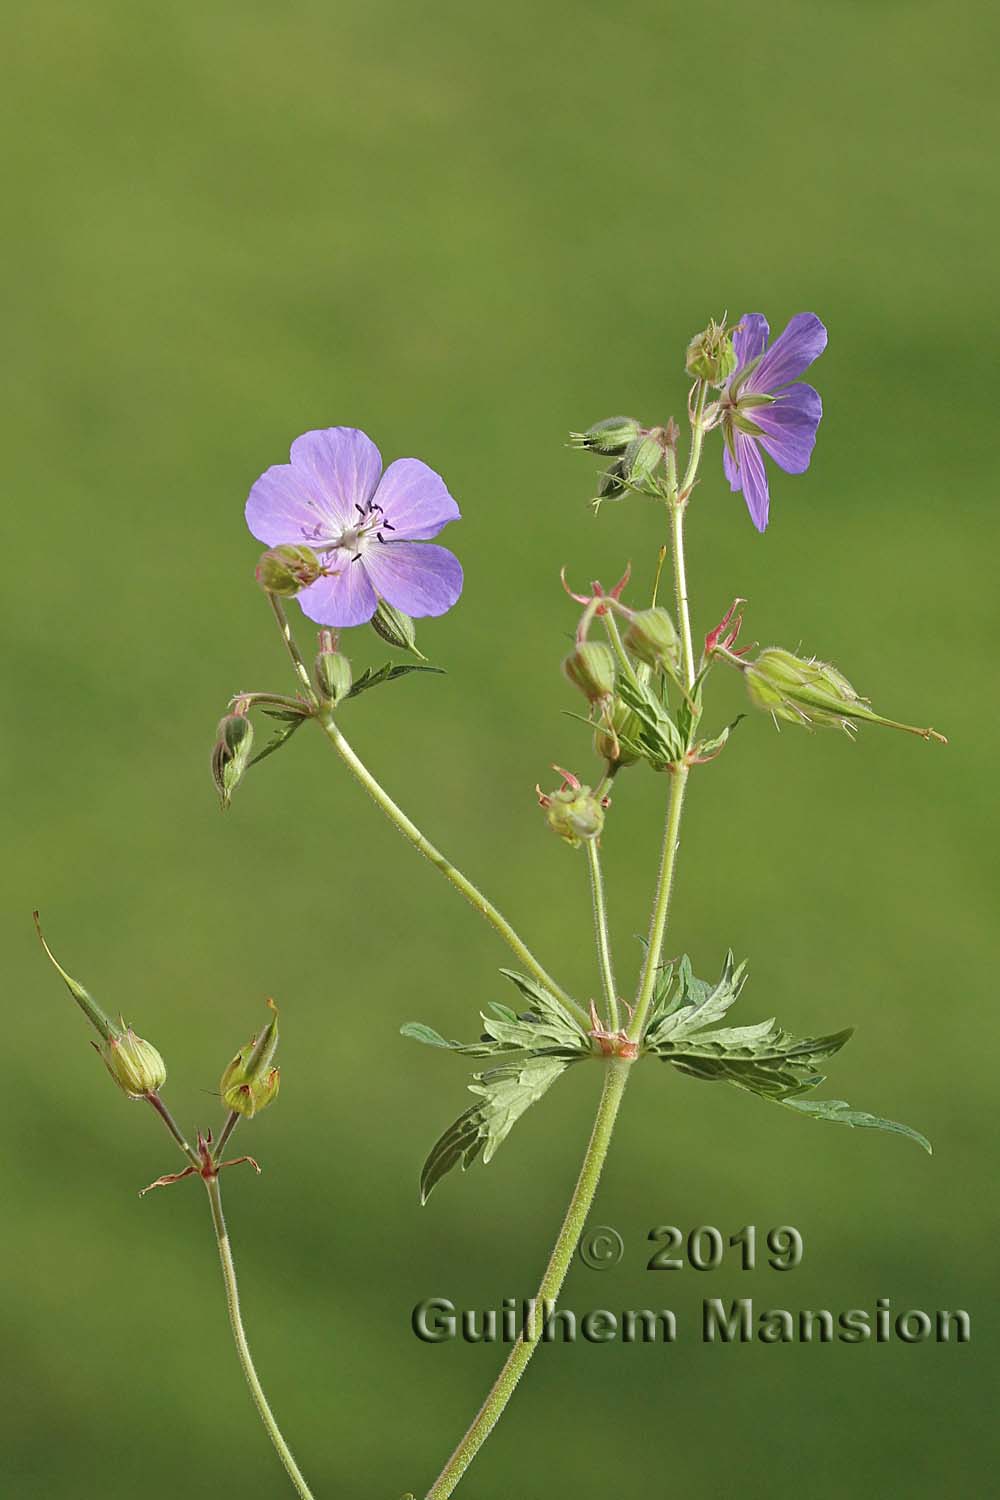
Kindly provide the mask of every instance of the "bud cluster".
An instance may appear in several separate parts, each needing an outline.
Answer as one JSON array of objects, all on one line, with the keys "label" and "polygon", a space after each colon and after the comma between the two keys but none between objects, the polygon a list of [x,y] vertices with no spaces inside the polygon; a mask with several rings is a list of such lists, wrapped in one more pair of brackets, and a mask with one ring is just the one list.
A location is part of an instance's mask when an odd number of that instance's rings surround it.
[{"label": "bud cluster", "polygon": [[675,453],[679,431],[672,419],[664,426],[648,428],[642,426],[636,419],[628,417],[612,417],[596,423],[584,431],[570,434],[571,445],[582,450],[595,452],[615,460],[600,476],[597,495],[593,503],[596,509],[606,500],[618,500],[631,491],[655,498],[666,498],[668,491],[665,480],[661,473],[666,453]]},{"label": "bud cluster", "polygon": [[[678,632],[669,611],[658,605],[636,611],[623,604],[621,596],[629,578],[629,570],[607,594],[596,581],[589,596],[573,593],[563,579],[571,598],[585,606],[573,650],[563,659],[562,672],[582,693],[596,716],[594,746],[606,765],[609,775],[643,758],[660,770],[672,755],[655,753],[643,743],[642,722],[634,696],[651,697],[653,717],[666,718],[667,681],[679,682],[681,654]],[[622,663],[608,644],[588,640],[589,625],[596,618],[612,615],[622,622],[621,639],[615,626],[609,625]]]}]

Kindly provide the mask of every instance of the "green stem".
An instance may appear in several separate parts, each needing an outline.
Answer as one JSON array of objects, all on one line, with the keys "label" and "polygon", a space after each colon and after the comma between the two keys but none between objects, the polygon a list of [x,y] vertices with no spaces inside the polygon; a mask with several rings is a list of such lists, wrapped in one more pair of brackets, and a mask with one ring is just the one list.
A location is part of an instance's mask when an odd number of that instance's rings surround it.
[{"label": "green stem", "polygon": [[604,612],[603,618],[608,636],[622,670],[629,680],[637,694],[641,695],[641,689],[635,669],[625,649],[615,616],[612,608],[608,607]]},{"label": "green stem", "polygon": [[609,936],[603,878],[597,839],[585,840],[589,866],[596,940],[601,977],[612,1031],[618,1031],[620,1023],[616,988],[613,969]]},{"label": "green stem", "polygon": [[669,505],[671,516],[674,590],[682,643],[683,668],[688,690],[695,680],[695,667],[689,609],[684,551],[683,528],[686,508],[700,463],[704,433],[703,419],[708,390],[706,382],[698,382],[691,421],[692,435],[688,462],[682,482]]},{"label": "green stem", "polygon": [[144,1096],[160,1117],[171,1135],[175,1141],[194,1166],[200,1167],[201,1163],[200,1158],[187,1141],[172,1115],[160,1096],[157,1092],[151,1091]]},{"label": "green stem", "polygon": [[679,832],[688,772],[687,765],[676,765],[671,775],[671,789],[656,893],[650,926],[646,952],[634,1013],[628,1029],[629,1038],[635,1042],[641,1039],[657,976],[675,877]]},{"label": "green stem", "polygon": [[224,1150],[241,1117],[239,1111],[233,1110],[228,1116],[223,1126],[212,1154],[214,1162],[219,1164]]},{"label": "green stem", "polygon": [[695,670],[692,635],[687,588],[683,533],[685,506],[677,502],[671,509],[672,543],[673,547],[675,599],[681,634],[682,661],[685,682],[689,692],[694,682]]},{"label": "green stem", "polygon": [[313,1496],[284,1439],[268,1404],[255,1369],[242,1321],[236,1273],[223,1212],[218,1176],[212,1175],[204,1179],[209,1199],[219,1252],[230,1322],[239,1359],[263,1425],[301,1500],[313,1500]]},{"label": "green stem", "polygon": [[425,1500],[441,1500],[451,1495],[503,1412],[538,1343],[539,1321],[544,1322],[558,1296],[589,1214],[606,1156],[618,1111],[629,1074],[630,1063],[620,1058],[608,1059],[601,1098],[589,1143],[569,1206],[535,1299],[534,1327],[522,1332],[476,1417],[428,1493]]},{"label": "green stem", "polygon": [[337,725],[331,713],[327,711],[318,715],[318,721],[327,737],[351,772],[404,837],[455,887],[501,936],[533,976],[563,1003],[589,1029],[590,1016],[549,974],[499,911],[472,882],[433,845],[394,801],[356,754]]},{"label": "green stem", "polygon": [[306,666],[293,635],[281,601],[276,595],[268,593],[267,597],[295,671],[304,689],[307,701],[313,705],[317,705],[317,695]]},{"label": "green stem", "polygon": [[708,393],[708,385],[704,382],[697,382],[694,410],[691,416],[692,437],[688,463],[679,490],[679,499],[681,504],[687,503],[700,463],[704,433],[703,419]]}]

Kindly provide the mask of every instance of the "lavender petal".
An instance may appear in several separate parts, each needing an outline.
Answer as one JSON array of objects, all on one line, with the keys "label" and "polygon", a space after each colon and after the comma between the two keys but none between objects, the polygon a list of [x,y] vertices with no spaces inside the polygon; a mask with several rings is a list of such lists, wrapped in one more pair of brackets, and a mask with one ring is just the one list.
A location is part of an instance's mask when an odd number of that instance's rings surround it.
[{"label": "lavender petal", "polygon": [[827,330],[818,317],[812,313],[800,313],[793,317],[765,354],[747,383],[746,391],[771,393],[799,377],[823,351],[827,343]]},{"label": "lavender petal", "polygon": [[728,481],[733,492],[739,492],[742,488],[742,481],[737,461],[732,453],[728,442],[724,442],[723,449],[723,461],[725,476]]},{"label": "lavender petal", "polygon": [[345,548],[324,554],[323,562],[331,571],[331,576],[324,576],[298,594],[297,600],[306,616],[319,624],[338,627],[345,627],[362,624],[370,619],[377,606],[376,596],[365,570],[364,558],[355,559]]},{"label": "lavender petal", "polygon": [[442,546],[408,541],[391,541],[371,547],[366,551],[363,562],[374,588],[392,605],[415,618],[442,615],[455,604],[462,591],[463,571],[456,557]]},{"label": "lavender petal", "polygon": [[392,540],[427,539],[434,537],[451,521],[460,519],[460,511],[441,477],[422,461],[412,458],[402,458],[391,463],[382,477],[375,497],[392,529]]},{"label": "lavender petal", "polygon": [[765,317],[759,313],[749,313],[741,316],[733,337],[733,347],[738,361],[737,370],[741,369],[762,354],[765,348],[769,332],[769,326]]},{"label": "lavender petal", "polygon": [[822,415],[822,402],[818,392],[808,384],[797,383],[781,393],[771,405],[755,408],[752,414],[753,419],[763,432],[758,440],[767,453],[788,473],[802,473],[808,468],[815,442],[818,425]]},{"label": "lavender petal", "polygon": [[754,439],[744,433],[737,433],[736,438],[737,457],[742,491],[753,523],[759,532],[763,533],[768,524],[769,504],[769,488],[763,461]]},{"label": "lavender petal", "polygon": [[307,543],[329,533],[331,528],[339,530],[336,521],[319,503],[300,471],[287,464],[272,466],[253,485],[245,507],[245,516],[248,527],[253,535],[270,546],[286,543]]},{"label": "lavender petal", "polygon": [[381,457],[375,444],[360,430],[348,427],[335,427],[305,432],[291,446],[291,465],[300,476],[303,484],[324,512],[336,520],[337,533],[357,517],[357,507],[364,507],[374,494],[381,474]]}]

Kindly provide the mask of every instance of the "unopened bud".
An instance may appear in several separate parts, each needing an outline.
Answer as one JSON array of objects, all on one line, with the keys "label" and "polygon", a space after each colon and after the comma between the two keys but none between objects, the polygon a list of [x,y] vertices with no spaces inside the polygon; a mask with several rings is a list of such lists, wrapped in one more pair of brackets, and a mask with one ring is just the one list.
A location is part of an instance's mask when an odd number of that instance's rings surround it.
[{"label": "unopened bud", "polygon": [[615,679],[614,658],[610,648],[602,643],[585,641],[577,644],[573,651],[563,660],[562,669],[565,675],[584,695],[592,703],[602,702],[613,693]]},{"label": "unopened bud", "polygon": [[735,370],[738,362],[733,343],[731,331],[727,331],[725,323],[719,324],[712,320],[704,331],[695,336],[688,345],[686,356],[686,372],[694,379],[704,380],[712,386],[722,387]]},{"label": "unopened bud", "polygon": [[284,544],[263,553],[256,566],[255,575],[257,582],[266,592],[285,597],[293,596],[322,576],[324,571],[322,564],[313,550],[305,545]]},{"label": "unopened bud", "polygon": [[624,636],[624,643],[627,649],[642,662],[651,667],[666,666],[675,668],[678,658],[678,638],[675,625],[668,611],[664,607],[656,606],[631,614]]},{"label": "unopened bud", "polygon": [[628,444],[642,432],[641,425],[636,419],[628,417],[612,417],[595,423],[584,432],[569,434],[572,446],[585,450],[616,456],[623,455]]},{"label": "unopened bud", "polygon": [[381,598],[370,622],[376,633],[384,640],[398,649],[409,651],[421,659],[426,660],[415,645],[415,628],[413,619]]},{"label": "unopened bud", "polygon": [[619,698],[615,697],[610,712],[603,717],[594,732],[594,751],[607,762],[609,770],[616,771],[635,763],[641,758],[628,744],[635,744],[641,729],[641,723],[637,715]]},{"label": "unopened bud", "polygon": [[621,460],[622,480],[626,487],[656,497],[661,493],[654,477],[663,460],[664,450],[661,429],[637,437],[630,442]]},{"label": "unopened bud", "polygon": [[220,1082],[220,1092],[226,1107],[249,1118],[272,1102],[277,1095],[280,1081],[280,1070],[272,1065],[278,1042],[277,1010],[272,999],[268,1003],[274,1014],[261,1033],[253,1037],[236,1055],[223,1072]]},{"label": "unopened bud", "polygon": [[599,838],[604,826],[604,808],[589,786],[582,785],[574,779],[565,781],[560,789],[550,794],[539,794],[540,805],[544,808],[547,822],[552,831],[573,847],[579,847],[582,842]]},{"label": "unopened bud", "polygon": [[253,741],[253,726],[244,714],[234,713],[226,716],[219,723],[216,742],[212,754],[212,774],[224,808],[228,807],[233,793],[247,768],[251,756]]},{"label": "unopened bud", "polygon": [[337,635],[329,630],[322,630],[319,634],[319,651],[314,664],[314,673],[317,686],[321,696],[335,706],[349,695],[353,682],[353,675],[350,663],[337,649]]},{"label": "unopened bud", "polygon": [[127,1027],[119,1035],[113,1036],[102,1045],[94,1044],[114,1080],[130,1098],[141,1098],[162,1088],[167,1076],[165,1063],[157,1050],[152,1044],[135,1034],[131,1027]]}]

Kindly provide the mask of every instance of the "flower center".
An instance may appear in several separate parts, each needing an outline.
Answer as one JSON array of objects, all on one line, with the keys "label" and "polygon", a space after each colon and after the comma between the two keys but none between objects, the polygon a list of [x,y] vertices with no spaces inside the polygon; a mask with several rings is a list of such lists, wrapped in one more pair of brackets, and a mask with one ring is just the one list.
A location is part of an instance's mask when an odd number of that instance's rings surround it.
[{"label": "flower center", "polygon": [[316,553],[343,550],[350,553],[352,562],[359,560],[373,540],[385,544],[386,538],[382,533],[394,531],[394,526],[386,520],[383,508],[377,501],[369,500],[363,504],[355,502],[356,517],[335,536],[322,537],[322,528],[318,525],[313,529],[314,535],[308,535],[308,528],[303,528],[303,535]]}]

